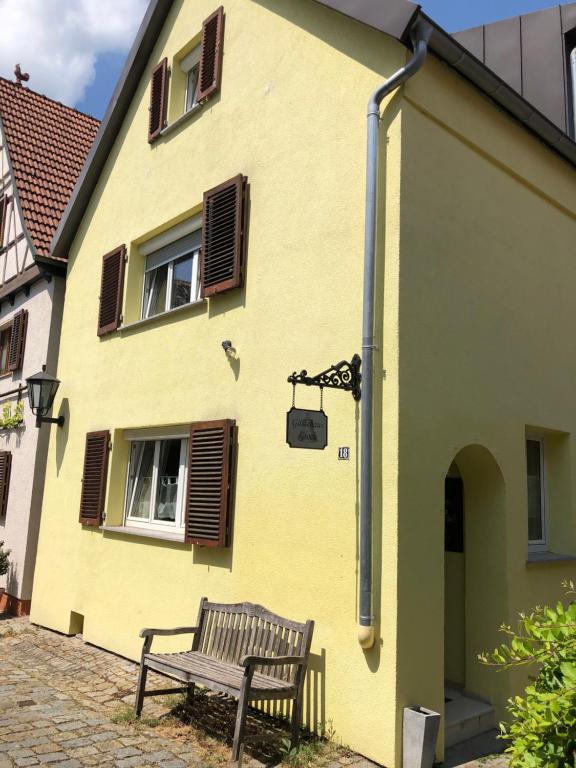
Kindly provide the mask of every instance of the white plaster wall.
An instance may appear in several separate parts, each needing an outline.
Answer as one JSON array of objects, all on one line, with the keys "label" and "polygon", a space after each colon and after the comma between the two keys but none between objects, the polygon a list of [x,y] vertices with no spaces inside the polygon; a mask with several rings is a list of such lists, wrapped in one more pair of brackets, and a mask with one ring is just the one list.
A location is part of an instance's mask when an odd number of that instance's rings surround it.
[{"label": "white plaster wall", "polygon": [[[0,517],[0,539],[11,552],[11,568],[7,576],[0,577],[0,587],[5,587],[11,596],[26,600],[31,598],[34,568],[46,462],[47,446],[50,430],[58,427],[45,425],[37,430],[34,416],[29,408],[27,394],[24,394],[24,425],[19,429],[0,430],[0,450],[12,451],[12,469],[6,517]],[[57,357],[64,292],[64,278],[55,278],[49,283],[44,279],[32,285],[28,298],[23,291],[18,294],[13,306],[4,303],[0,312],[0,326],[10,321],[14,314],[23,308],[28,310],[28,325],[23,369],[0,379],[0,411],[4,403],[10,402],[13,408],[17,397],[1,398],[2,393],[18,386],[21,381],[24,386],[27,377],[41,370],[43,364],[47,364],[47,372],[56,372]]]},{"label": "white plaster wall", "polygon": [[25,233],[15,196],[9,157],[5,141],[1,120],[0,123],[0,198],[6,194],[10,197],[5,222],[4,233],[0,247],[0,287],[15,277],[19,275],[26,269],[34,265],[34,261],[31,246]]}]

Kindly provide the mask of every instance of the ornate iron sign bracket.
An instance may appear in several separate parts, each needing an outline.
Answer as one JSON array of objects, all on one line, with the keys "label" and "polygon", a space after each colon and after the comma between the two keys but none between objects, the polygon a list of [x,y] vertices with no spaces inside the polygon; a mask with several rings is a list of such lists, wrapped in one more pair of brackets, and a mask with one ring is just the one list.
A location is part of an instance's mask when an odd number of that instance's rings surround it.
[{"label": "ornate iron sign bracket", "polygon": [[307,386],[317,386],[321,388],[330,388],[339,389],[352,392],[353,398],[358,402],[361,398],[361,375],[360,371],[361,363],[361,357],[356,353],[352,358],[350,362],[344,360],[332,366],[328,369],[314,376],[308,376],[307,370],[302,370],[298,375],[295,371],[288,379],[288,382],[294,385],[299,384],[303,384]]}]

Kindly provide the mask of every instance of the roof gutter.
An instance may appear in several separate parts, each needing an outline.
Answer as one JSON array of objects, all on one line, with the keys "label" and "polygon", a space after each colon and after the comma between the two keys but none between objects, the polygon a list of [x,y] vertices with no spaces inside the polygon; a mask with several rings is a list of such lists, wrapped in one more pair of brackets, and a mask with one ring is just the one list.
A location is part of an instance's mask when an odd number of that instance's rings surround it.
[{"label": "roof gutter", "polygon": [[374,643],[374,631],[372,569],[373,489],[373,387],[375,336],[374,325],[377,204],[379,149],[380,106],[384,98],[390,94],[418,72],[424,63],[428,54],[427,31],[421,28],[415,31],[413,55],[403,67],[384,82],[370,97],[368,105],[365,228],[362,361],[363,369],[363,380],[361,406],[361,451],[359,559],[360,580],[359,601],[359,619],[358,640],[362,648],[371,648]]}]

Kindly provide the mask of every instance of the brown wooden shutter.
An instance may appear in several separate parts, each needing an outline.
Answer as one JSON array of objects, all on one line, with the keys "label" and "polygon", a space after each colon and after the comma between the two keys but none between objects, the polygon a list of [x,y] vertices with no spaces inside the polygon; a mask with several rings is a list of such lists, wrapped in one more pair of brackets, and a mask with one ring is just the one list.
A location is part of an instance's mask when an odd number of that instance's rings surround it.
[{"label": "brown wooden shutter", "polygon": [[208,98],[220,88],[222,67],[224,24],[224,10],[221,6],[203,22],[198,92],[198,102]]},{"label": "brown wooden shutter", "polygon": [[97,526],[101,524],[104,508],[108,468],[108,457],[110,445],[110,431],[98,431],[87,433],[86,438],[80,509],[80,523],[89,526]]},{"label": "brown wooden shutter", "polygon": [[7,213],[9,198],[7,195],[3,195],[0,199],[0,248],[2,248],[4,244],[4,238],[5,228]]},{"label": "brown wooden shutter", "polygon": [[11,340],[9,354],[9,371],[15,371],[21,369],[23,365],[26,336],[28,320],[28,310],[22,310],[14,316],[12,326]]},{"label": "brown wooden shutter", "polygon": [[201,294],[204,298],[242,285],[243,273],[247,178],[239,174],[234,178],[204,193],[201,260]]},{"label": "brown wooden shutter", "polygon": [[151,142],[155,140],[165,126],[166,122],[168,83],[168,61],[166,57],[154,68],[151,75],[150,94],[149,121],[149,126],[148,141]]},{"label": "brown wooden shutter", "polygon": [[235,420],[221,420],[217,421],[193,423],[190,427],[186,505],[186,542],[201,545],[215,547],[225,547],[229,545],[232,498],[234,452],[235,440]]},{"label": "brown wooden shutter", "polygon": [[117,329],[120,325],[123,293],[123,288],[126,254],[126,247],[122,245],[104,256],[102,270],[100,299],[99,303],[98,334],[100,336]]},{"label": "brown wooden shutter", "polygon": [[0,516],[6,516],[11,470],[12,454],[7,451],[0,451]]}]

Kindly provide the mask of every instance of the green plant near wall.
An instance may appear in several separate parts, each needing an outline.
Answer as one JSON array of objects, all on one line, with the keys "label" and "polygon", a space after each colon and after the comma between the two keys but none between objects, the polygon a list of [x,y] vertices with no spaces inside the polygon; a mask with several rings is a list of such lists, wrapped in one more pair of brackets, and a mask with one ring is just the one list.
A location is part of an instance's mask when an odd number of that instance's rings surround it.
[{"label": "green plant near wall", "polygon": [[16,428],[23,424],[24,419],[23,415],[24,411],[24,400],[19,400],[16,404],[13,413],[12,409],[12,405],[9,403],[4,404],[2,408],[2,415],[0,419],[0,429],[5,429]]},{"label": "green plant near wall", "polygon": [[3,550],[4,541],[0,541],[0,575],[5,575],[8,571],[10,563],[9,557],[10,553],[10,550]]},{"label": "green plant near wall", "polygon": [[[576,764],[576,603],[573,599],[566,605],[560,602],[554,608],[537,606],[531,614],[520,614],[517,630],[505,625],[500,629],[509,639],[489,654],[482,654],[479,658],[482,663],[504,669],[527,666],[535,666],[535,672],[523,695],[510,698],[507,706],[511,719],[510,723],[501,724],[501,737],[510,742],[506,750],[510,755],[511,768],[573,768]],[[567,597],[573,597],[576,593],[572,582],[564,582]]]}]

